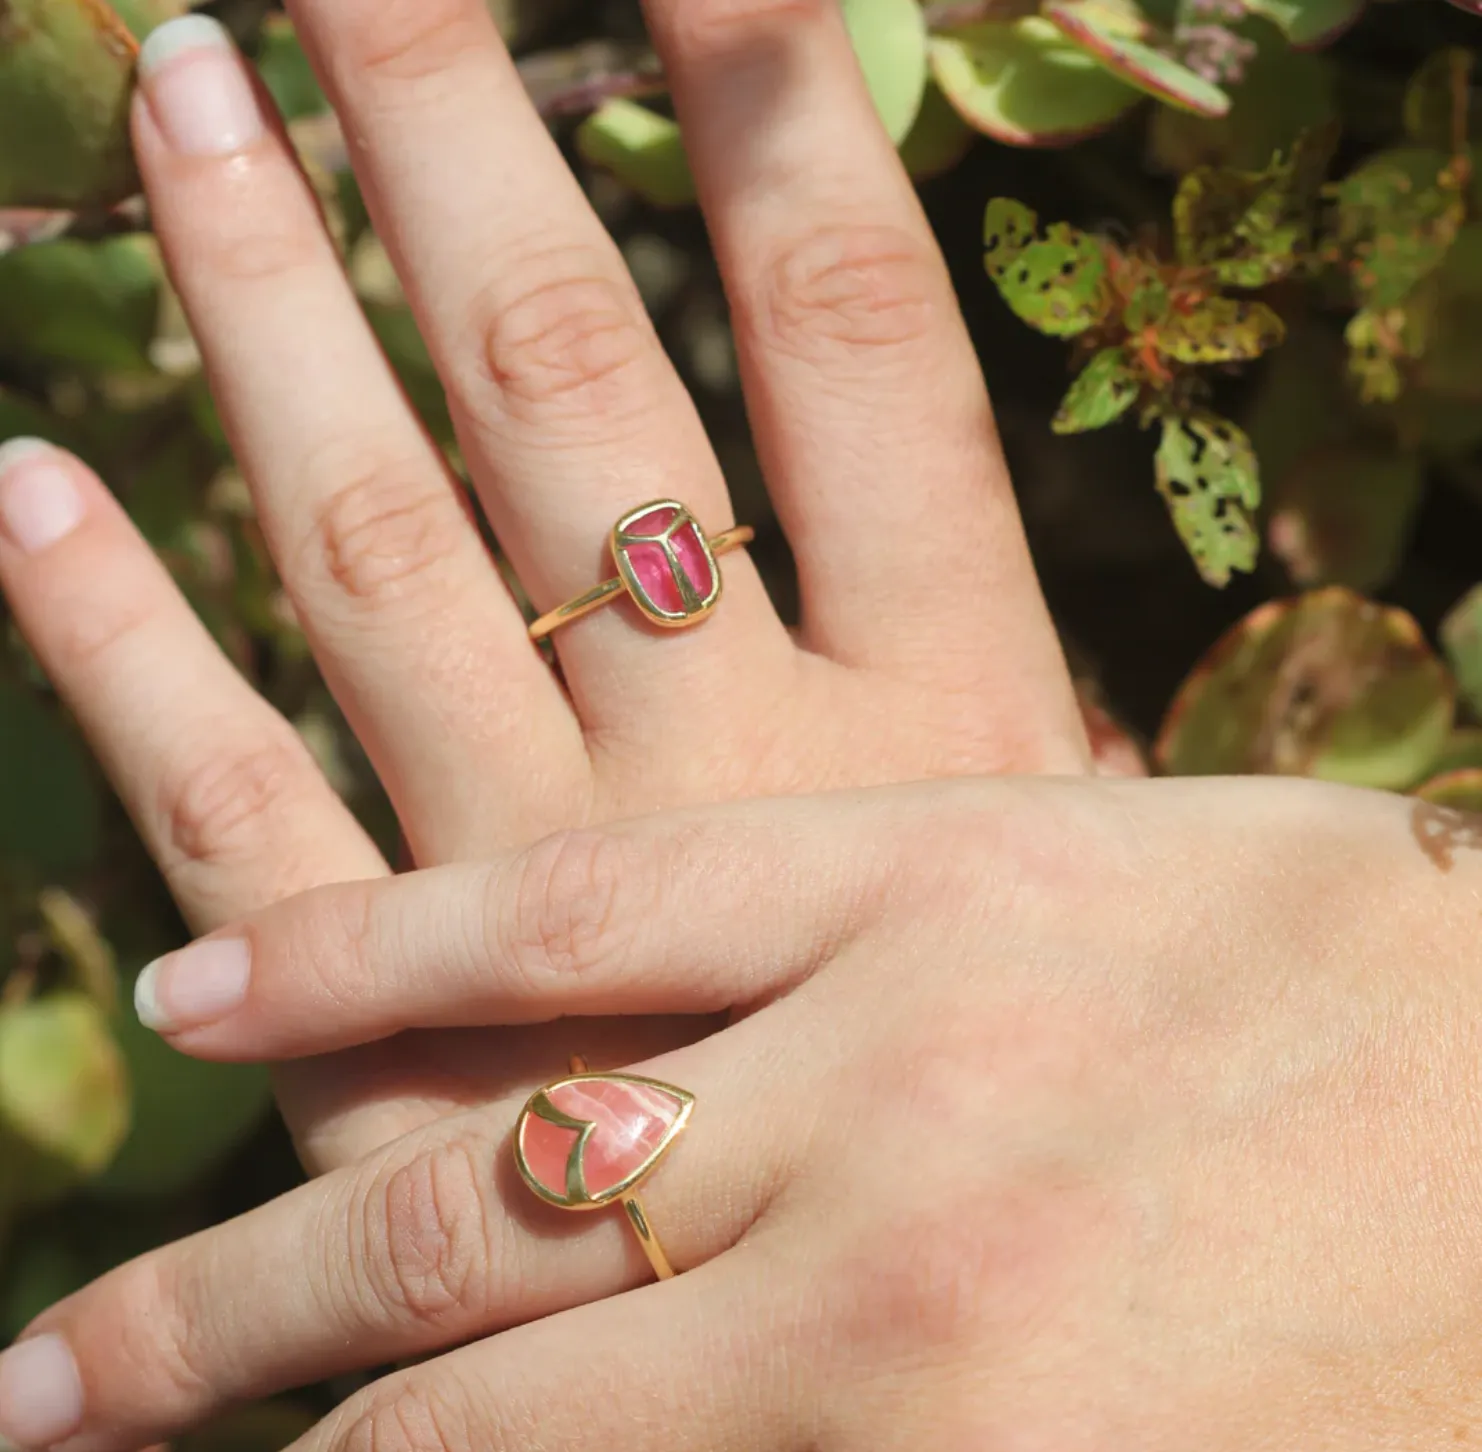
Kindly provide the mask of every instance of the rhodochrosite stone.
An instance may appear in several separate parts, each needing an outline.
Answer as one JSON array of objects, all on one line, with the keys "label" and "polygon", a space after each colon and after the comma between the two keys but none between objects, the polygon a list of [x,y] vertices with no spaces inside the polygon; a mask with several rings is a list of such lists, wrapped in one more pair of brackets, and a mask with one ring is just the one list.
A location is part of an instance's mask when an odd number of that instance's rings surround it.
[{"label": "rhodochrosite stone", "polygon": [[[562,1082],[536,1096],[520,1121],[519,1144],[525,1171],[549,1197],[566,1204],[598,1202],[647,1168],[671,1141],[688,1107],[688,1101],[671,1089],[648,1080],[619,1077],[588,1077]],[[574,1153],[580,1155],[581,1194],[574,1195],[569,1171]],[[548,1104],[564,1122],[558,1124],[546,1116]]]},{"label": "rhodochrosite stone", "polygon": [[634,591],[638,605],[653,617],[675,621],[701,613],[713,604],[719,592],[719,575],[711,552],[693,517],[678,503],[664,502],[622,520],[615,533],[613,547],[619,568]]}]

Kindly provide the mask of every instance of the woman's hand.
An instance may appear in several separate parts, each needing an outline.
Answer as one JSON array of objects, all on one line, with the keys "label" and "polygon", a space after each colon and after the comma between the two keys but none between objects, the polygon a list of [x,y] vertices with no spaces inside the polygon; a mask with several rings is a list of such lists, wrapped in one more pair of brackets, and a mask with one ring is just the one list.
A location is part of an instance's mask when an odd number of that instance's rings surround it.
[{"label": "woman's hand", "polygon": [[[283,134],[220,32],[199,16],[161,28],[144,48],[135,132],[153,215],[271,549],[324,672],[391,795],[419,865],[478,859],[558,830],[690,803],[969,773],[1083,771],[1089,753],[1068,677],[1030,565],[984,387],[934,238],[871,105],[833,0],[648,0],[645,10],[672,86],[727,288],[751,415],[773,498],[800,567],[801,633],[784,630],[744,552],[725,557],[726,597],[701,629],[660,633],[617,606],[557,633],[565,690],[538,654],[439,450],[429,441],[375,344]],[[602,546],[615,519],[647,498],[677,495],[713,533],[733,519],[722,473],[613,246],[529,104],[482,0],[289,0],[299,31],[343,120],[362,186],[446,385],[477,498],[536,607],[544,612],[611,573]],[[386,865],[319,773],[295,732],[243,686],[101,483],[53,450],[20,448],[0,458],[0,582],[35,653],[76,712],[194,927],[204,931],[309,886],[385,874]],[[550,1037],[429,1036],[292,1070],[281,1100],[311,1167],[346,1163],[420,1123],[555,1071],[565,1050]],[[587,1049],[606,1059],[640,1058],[695,1036],[695,1025],[629,1022],[620,1041],[585,1027]]]},{"label": "woman's hand", "polygon": [[[518,1452],[599,1445],[617,1452],[918,1452],[927,1447],[1230,1452],[1457,1447],[1482,1437],[1476,1372],[1482,1360],[1482,984],[1474,958],[1482,862],[1443,814],[1399,799],[1301,783],[962,783],[712,809],[562,835],[492,863],[315,891],[222,931],[208,947],[248,968],[238,1004],[189,1029],[184,956],[155,975],[156,1015],[190,1051],[222,1056],[329,1049],[410,1023],[509,1022],[562,1013],[736,1011],[722,1033],[635,1068],[697,1094],[691,1124],[642,1192],[652,1221],[684,1275],[655,1285],[618,1212],[573,1217],[541,1205],[516,1178],[509,1137],[524,1096],[509,1096],[424,1128],[241,1219],[135,1261],[49,1312],[0,1364],[0,1402],[52,1375],[67,1421],[3,1431],[77,1452],[123,1452],[204,1417],[222,1402],[519,1328],[393,1374],[353,1398],[298,1446],[298,1452]],[[588,1052],[584,1023],[557,1023],[568,1052]]]}]

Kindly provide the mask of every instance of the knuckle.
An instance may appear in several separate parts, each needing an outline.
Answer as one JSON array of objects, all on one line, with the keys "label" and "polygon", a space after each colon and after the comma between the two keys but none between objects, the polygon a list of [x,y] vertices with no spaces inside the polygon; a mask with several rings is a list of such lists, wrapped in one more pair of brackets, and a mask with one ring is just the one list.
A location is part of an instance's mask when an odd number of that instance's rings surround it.
[{"label": "knuckle", "polygon": [[301,797],[315,769],[304,745],[288,732],[267,736],[246,746],[225,746],[208,732],[183,765],[169,773],[162,784],[158,812],[164,827],[164,838],[178,858],[197,863],[217,864],[248,860],[268,852],[274,837],[273,823],[287,804]]},{"label": "knuckle", "polygon": [[394,1307],[416,1323],[439,1325],[478,1312],[488,1301],[488,1282],[495,1256],[489,1243],[481,1185],[487,1177],[488,1144],[458,1138],[399,1165],[374,1184],[367,1198],[365,1249],[375,1305]]},{"label": "knuckle", "polygon": [[62,670],[69,675],[90,673],[107,658],[126,646],[128,642],[145,634],[159,617],[159,608],[152,600],[128,604],[112,599],[108,608],[88,608],[86,602],[73,597],[59,603],[54,615],[55,625],[53,653]]},{"label": "knuckle", "polygon": [[908,348],[930,335],[941,304],[942,282],[939,265],[922,243],[897,229],[857,225],[815,231],[783,246],[761,273],[754,306],[747,310],[748,320],[772,346],[807,359]]},{"label": "knuckle", "polygon": [[468,1410],[461,1403],[450,1400],[444,1387],[410,1374],[391,1390],[369,1394],[361,1406],[346,1411],[344,1429],[331,1443],[342,1452],[471,1452],[476,1446],[486,1452],[496,1452],[505,1445],[502,1439],[492,1440],[473,1426]]},{"label": "knuckle", "polygon": [[314,268],[324,257],[324,235],[304,218],[295,219],[295,210],[279,205],[255,215],[278,219],[274,227],[238,229],[238,219],[255,213],[236,206],[224,209],[223,218],[215,227],[204,228],[200,244],[203,266],[215,280],[231,283],[252,283],[267,280],[276,281]]},{"label": "knuckle", "polygon": [[480,12],[464,0],[380,0],[374,5],[348,7],[353,14],[343,38],[343,68],[354,73],[349,82],[364,78],[394,82],[419,81],[442,74],[463,60],[483,37]]},{"label": "knuckle", "polygon": [[423,465],[398,461],[394,453],[343,456],[339,449],[328,449],[312,458],[304,473],[311,479],[344,479],[323,496],[314,511],[305,550],[315,558],[308,573],[331,582],[343,597],[375,606],[402,595],[425,580],[430,580],[468,541],[468,520],[451,488],[442,480],[425,481]]},{"label": "knuckle", "polygon": [[620,281],[605,275],[596,258],[564,259],[561,271],[513,294],[511,302],[491,299],[486,315],[477,323],[479,338],[476,354],[488,382],[493,384],[504,410],[520,419],[557,412],[610,415],[615,408],[630,408],[645,395],[632,381],[634,371],[651,353],[654,342],[635,295]]},{"label": "knuckle", "polygon": [[647,863],[629,840],[620,834],[590,829],[573,829],[544,839],[524,853],[515,871],[512,892],[496,895],[491,938],[504,963],[538,996],[551,975],[599,975],[608,965],[623,961],[636,906],[643,903]]}]

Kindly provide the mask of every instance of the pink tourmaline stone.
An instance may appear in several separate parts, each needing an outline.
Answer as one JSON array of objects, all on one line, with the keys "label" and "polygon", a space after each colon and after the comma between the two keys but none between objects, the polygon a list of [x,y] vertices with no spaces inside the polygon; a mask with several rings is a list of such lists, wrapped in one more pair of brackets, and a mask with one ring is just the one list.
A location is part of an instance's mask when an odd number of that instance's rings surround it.
[{"label": "pink tourmaline stone", "polygon": [[[685,605],[674,577],[670,559],[659,539],[673,524],[680,512],[673,506],[665,506],[651,511],[628,524],[624,530],[625,535],[654,538],[654,544],[625,542],[620,545],[645,593],[656,606],[672,614],[682,613]],[[680,566],[699,599],[707,600],[715,584],[711,566],[694,521],[687,520],[671,535],[669,543]]]},{"label": "pink tourmaline stone", "polygon": [[[549,1092],[549,1099],[562,1113],[597,1126],[586,1143],[582,1168],[588,1194],[595,1199],[639,1170],[657,1151],[683,1108],[678,1098],[656,1087],[615,1080],[595,1079],[561,1085]],[[533,1177],[552,1194],[564,1198],[567,1193],[567,1164],[579,1137],[577,1131],[556,1126],[532,1113],[523,1119],[521,1145],[525,1161]]]}]

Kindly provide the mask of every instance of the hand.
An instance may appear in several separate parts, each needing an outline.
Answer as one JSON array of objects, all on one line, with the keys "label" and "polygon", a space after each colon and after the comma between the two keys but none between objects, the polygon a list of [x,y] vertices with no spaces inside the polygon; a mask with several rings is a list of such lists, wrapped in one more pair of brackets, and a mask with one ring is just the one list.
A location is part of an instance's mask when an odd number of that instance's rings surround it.
[{"label": "hand", "polygon": [[[650,0],[645,9],[682,117],[733,312],[751,415],[777,509],[799,564],[804,614],[796,637],[784,630],[744,552],[725,558],[726,595],[713,619],[692,632],[655,632],[619,606],[564,628],[556,637],[566,692],[533,647],[445,462],[411,412],[356,305],[309,190],[238,60],[200,16],[157,31],[144,53],[135,134],[156,224],[268,541],[325,674],[391,795],[418,865],[478,859],[558,830],[690,803],[969,773],[1085,770],[1089,753],[1066,670],[1029,562],[983,383],[934,240],[866,94],[835,5],[824,0]],[[446,384],[475,494],[537,609],[549,609],[610,573],[602,545],[615,518],[643,500],[673,493],[714,533],[733,518],[721,471],[615,250],[529,104],[482,0],[296,0],[293,16],[346,126],[365,193]],[[77,464],[47,450],[8,453],[0,471],[0,580],[30,645],[80,719],[193,926],[203,931],[311,885],[383,875],[388,868],[320,774],[294,732],[247,689],[206,635],[110,495]],[[310,1166],[343,1164],[440,1114],[554,1073],[565,1050],[549,1036],[424,1037],[293,1069],[282,1081],[282,1103]],[[594,1056],[637,1059],[695,1036],[696,1025],[633,1021],[582,1036]]]},{"label": "hand", "polygon": [[[0,1397],[23,1374],[77,1359],[65,1452],[122,1452],[200,1419],[222,1402],[519,1328],[391,1375],[350,1400],[294,1451],[611,1448],[616,1452],[1025,1447],[1146,1452],[1452,1448],[1478,1436],[1481,987],[1473,962],[1482,857],[1444,849],[1445,819],[1402,799],[1290,782],[962,783],[713,809],[563,835],[490,864],[313,891],[210,939],[241,944],[251,972],[240,1006],[175,1037],[190,1051],[224,1056],[325,1050],[412,1023],[517,1022],[541,1014],[737,1010],[737,1023],[637,1069],[697,1094],[692,1122],[642,1192],[681,1276],[652,1286],[619,1212],[569,1216],[538,1203],[514,1175],[509,1137],[522,1101],[512,1095],[426,1128],[239,1220],[129,1264],[48,1313],[0,1369]],[[183,957],[155,975],[161,1013],[188,977]],[[587,1049],[579,1019],[560,1024],[570,1051]]]}]

